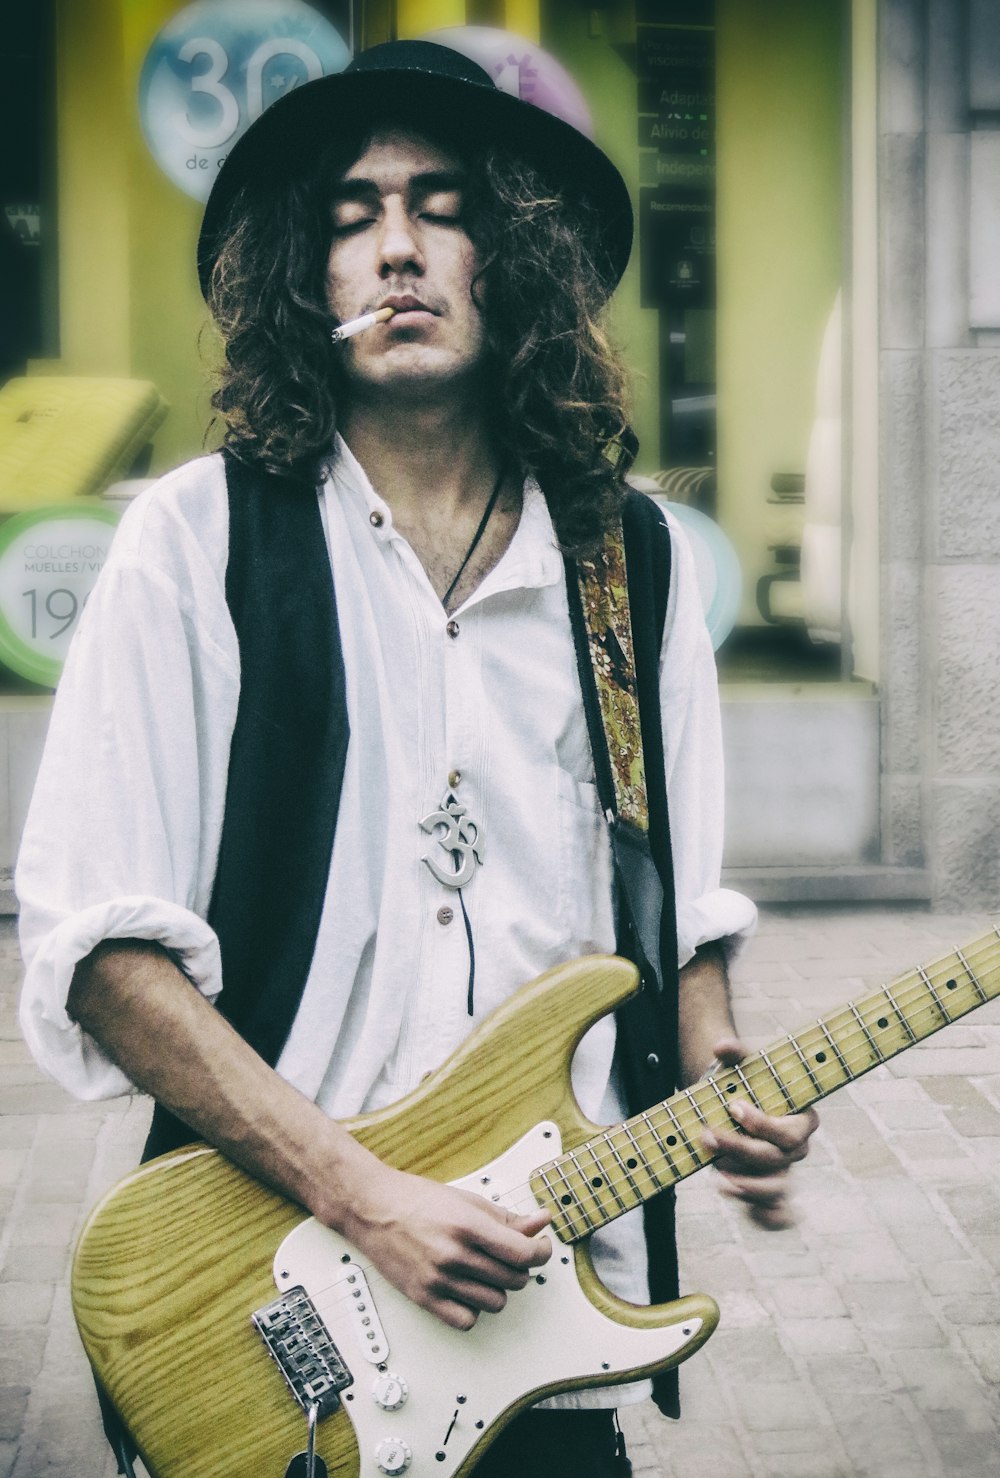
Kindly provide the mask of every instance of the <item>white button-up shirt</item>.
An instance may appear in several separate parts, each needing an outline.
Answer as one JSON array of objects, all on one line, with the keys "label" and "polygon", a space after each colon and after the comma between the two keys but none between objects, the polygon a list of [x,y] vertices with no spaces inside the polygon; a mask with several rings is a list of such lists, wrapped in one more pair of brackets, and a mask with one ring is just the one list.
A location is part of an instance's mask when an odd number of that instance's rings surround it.
[{"label": "white button-up shirt", "polygon": [[[339,440],[320,497],[337,595],[351,733],[325,903],[311,969],[277,1071],[336,1118],[380,1107],[406,1094],[515,988],[559,962],[615,947],[609,839],[598,805],[561,562],[544,496],[529,479],[519,524],[507,552],[450,621],[417,558],[346,445]],[[20,1021],[36,1059],[70,1092],[89,1099],[131,1091],[129,1080],[66,1014],[65,1004],[74,966],[103,938],[151,938],[180,953],[190,979],[212,1000],[222,988],[217,938],[206,922],[223,818],[229,750],[239,695],[239,652],[225,597],[229,512],[222,459],[212,455],[182,467],[139,496],[121,520],[108,561],[82,615],[58,691],[17,869],[21,938],[27,968]],[[681,964],[705,941],[748,934],[756,916],[748,900],[720,887],[723,779],[715,671],[689,550],[672,521],[673,569],[662,656],[661,692]],[[475,1016],[467,1015],[469,948],[456,897],[422,860],[440,849],[418,822],[439,807],[451,788],[481,830],[484,862],[463,892],[475,946]],[[613,1057],[614,1019],[607,1016],[584,1037],[573,1062],[573,1084],[585,1115],[608,1123],[626,1115]],[[647,1297],[641,1229],[635,1213],[595,1237],[598,1269],[614,1291],[639,1302]],[[621,1392],[602,1392],[599,1404],[621,1400]]]}]

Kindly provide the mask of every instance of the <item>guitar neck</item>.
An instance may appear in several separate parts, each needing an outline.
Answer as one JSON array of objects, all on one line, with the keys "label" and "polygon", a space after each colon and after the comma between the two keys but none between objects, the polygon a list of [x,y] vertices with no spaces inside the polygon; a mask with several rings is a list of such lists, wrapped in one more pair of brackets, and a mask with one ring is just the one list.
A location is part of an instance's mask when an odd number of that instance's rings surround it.
[{"label": "guitar neck", "polygon": [[746,1099],[773,1117],[798,1112],[892,1058],[1000,994],[1000,930],[995,929],[928,966],[912,970],[861,999],[850,1002],[796,1035],[784,1036],[766,1050],[751,1054],[736,1067],[724,1068],[643,1113],[608,1129],[543,1165],[532,1176],[531,1187],[540,1204],[552,1211],[554,1233],[566,1243],[577,1241],[709,1164],[714,1157],[701,1143],[703,1131],[734,1128],[728,1105],[733,1099]]}]

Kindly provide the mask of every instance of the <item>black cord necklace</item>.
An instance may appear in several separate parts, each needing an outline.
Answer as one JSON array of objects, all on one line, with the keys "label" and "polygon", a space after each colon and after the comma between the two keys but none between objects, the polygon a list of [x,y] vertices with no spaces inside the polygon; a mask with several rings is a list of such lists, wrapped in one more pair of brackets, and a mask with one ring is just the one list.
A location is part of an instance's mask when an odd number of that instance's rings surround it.
[{"label": "black cord necklace", "polygon": [[505,476],[505,467],[502,466],[498,477],[479,524],[460,566],[442,599],[442,605],[447,609],[449,601],[461,578],[473,554],[480,543],[498,499]]}]

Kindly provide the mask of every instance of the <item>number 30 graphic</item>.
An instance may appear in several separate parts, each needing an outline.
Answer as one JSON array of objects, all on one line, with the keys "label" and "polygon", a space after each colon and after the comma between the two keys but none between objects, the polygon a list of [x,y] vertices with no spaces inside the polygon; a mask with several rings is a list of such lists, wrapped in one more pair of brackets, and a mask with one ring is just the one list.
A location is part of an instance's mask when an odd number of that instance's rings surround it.
[{"label": "number 30 graphic", "polygon": [[178,13],[158,34],[147,53],[140,78],[139,103],[143,131],[154,158],[167,175],[189,195],[206,200],[217,171],[236,139],[277,97],[303,83],[344,69],[351,54],[335,27],[302,0],[245,0],[237,7],[228,0],[199,0]]}]

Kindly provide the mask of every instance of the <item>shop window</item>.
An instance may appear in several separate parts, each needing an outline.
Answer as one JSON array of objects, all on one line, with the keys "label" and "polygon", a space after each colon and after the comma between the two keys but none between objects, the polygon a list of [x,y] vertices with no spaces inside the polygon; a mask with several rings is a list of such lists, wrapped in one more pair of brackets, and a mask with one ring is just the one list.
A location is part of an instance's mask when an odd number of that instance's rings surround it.
[{"label": "shop window", "polygon": [[573,13],[551,0],[543,10],[543,37],[574,72],[591,102],[599,138],[630,176],[638,208],[637,262],[616,306],[618,335],[637,371],[636,423],[641,449],[635,471],[712,520],[734,549],[742,576],[742,596],[718,658],[724,680],[836,681],[851,671],[841,609],[844,583],[841,383],[844,377],[842,291],[849,205],[846,148],[851,0],[617,0]]}]

